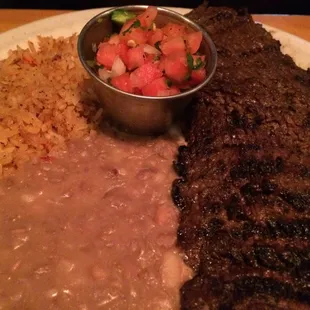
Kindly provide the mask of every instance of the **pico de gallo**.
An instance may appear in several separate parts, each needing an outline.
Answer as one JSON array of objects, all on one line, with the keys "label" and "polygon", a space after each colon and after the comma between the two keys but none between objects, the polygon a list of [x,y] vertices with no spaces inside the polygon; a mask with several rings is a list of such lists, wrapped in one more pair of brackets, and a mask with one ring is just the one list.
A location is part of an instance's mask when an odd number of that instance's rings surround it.
[{"label": "pico de gallo", "polygon": [[111,16],[112,21],[120,26],[120,33],[114,33],[108,37],[96,47],[96,57],[95,61],[99,76],[102,80],[123,91],[140,95],[149,96],[168,96],[175,95],[194,87],[204,81],[206,77],[205,59],[205,55],[200,55],[199,50],[203,36],[201,32],[189,29],[184,25],[169,22],[161,28],[157,27],[155,21],[158,11],[156,7],[150,6],[142,14],[136,15],[132,12],[127,11],[120,9],[116,9]]}]

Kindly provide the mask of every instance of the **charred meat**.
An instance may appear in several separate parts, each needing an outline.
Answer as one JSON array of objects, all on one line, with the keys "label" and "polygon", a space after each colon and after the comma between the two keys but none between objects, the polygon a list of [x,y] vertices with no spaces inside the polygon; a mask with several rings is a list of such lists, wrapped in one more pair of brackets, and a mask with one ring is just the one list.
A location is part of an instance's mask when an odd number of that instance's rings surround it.
[{"label": "charred meat", "polygon": [[186,255],[186,261],[196,272],[196,276],[182,287],[182,309],[200,310],[257,309],[310,309],[310,128],[309,124],[310,106],[310,72],[298,68],[290,57],[281,53],[280,44],[245,12],[221,7],[215,8],[202,5],[190,13],[189,17],[205,28],[214,40],[219,55],[217,72],[210,84],[199,93],[191,109],[186,130],[187,146],[180,147],[175,167],[180,177],[173,185],[172,195],[175,203],[181,211],[180,224],[178,232],[178,243]]}]

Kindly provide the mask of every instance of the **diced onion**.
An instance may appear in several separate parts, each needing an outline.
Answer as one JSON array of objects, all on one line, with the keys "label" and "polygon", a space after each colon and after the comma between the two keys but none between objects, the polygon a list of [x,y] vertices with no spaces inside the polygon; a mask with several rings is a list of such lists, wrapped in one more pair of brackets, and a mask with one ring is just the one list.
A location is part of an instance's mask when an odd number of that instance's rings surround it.
[{"label": "diced onion", "polygon": [[116,45],[120,43],[119,35],[115,34],[111,36],[108,42],[110,44],[114,44]]},{"label": "diced onion", "polygon": [[173,251],[169,251],[164,254],[163,258],[163,262],[161,267],[161,271],[162,281],[165,286],[171,288],[177,288],[181,284],[182,278],[181,280],[182,272],[182,263],[181,259],[179,255]]},{"label": "diced onion", "polygon": [[160,55],[162,53],[159,50],[152,46],[147,44],[145,44],[144,47],[144,52],[148,54]]},{"label": "diced onion", "polygon": [[114,77],[124,74],[126,71],[126,67],[125,65],[119,56],[116,56],[114,62],[112,66],[111,72],[111,76]]},{"label": "diced onion", "polygon": [[137,45],[135,41],[133,40],[128,40],[127,45],[127,46],[132,47],[136,47]]},{"label": "diced onion", "polygon": [[133,88],[138,87],[139,83],[139,78],[138,78],[136,73],[134,70],[130,75],[130,80]]},{"label": "diced onion", "polygon": [[107,82],[108,79],[111,78],[111,71],[106,70],[108,69],[102,68],[104,69],[99,69],[98,72],[99,77],[105,82]]}]

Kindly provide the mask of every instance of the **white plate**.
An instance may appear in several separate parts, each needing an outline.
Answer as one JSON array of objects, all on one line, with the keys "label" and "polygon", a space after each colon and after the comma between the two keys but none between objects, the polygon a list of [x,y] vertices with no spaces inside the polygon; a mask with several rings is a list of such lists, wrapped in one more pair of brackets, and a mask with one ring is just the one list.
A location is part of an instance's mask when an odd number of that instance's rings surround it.
[{"label": "white plate", "polygon": [[[36,35],[47,36],[52,36],[56,37],[63,36],[69,36],[75,33],[79,33],[81,29],[87,21],[97,14],[108,8],[98,8],[100,9],[95,9],[79,11],[63,14],[44,19],[27,24],[1,34],[0,35],[0,59],[7,57],[7,51],[10,49],[14,49],[18,45],[22,47],[27,47],[27,40],[36,41]],[[289,54],[299,66],[305,69],[310,68],[310,42],[304,40],[298,37],[269,26],[265,25],[264,26],[267,30],[271,32],[273,36],[281,42],[283,52]],[[189,13],[189,8],[169,8],[183,14]]]}]

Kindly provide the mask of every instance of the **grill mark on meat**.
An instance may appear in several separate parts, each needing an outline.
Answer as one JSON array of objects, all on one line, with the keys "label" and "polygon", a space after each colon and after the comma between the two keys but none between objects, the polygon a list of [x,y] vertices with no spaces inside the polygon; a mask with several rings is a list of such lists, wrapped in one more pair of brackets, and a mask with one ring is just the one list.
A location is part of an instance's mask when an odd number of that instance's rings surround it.
[{"label": "grill mark on meat", "polygon": [[259,266],[265,267],[265,268],[277,271],[288,272],[297,277],[301,276],[309,273],[310,253],[309,251],[298,251],[294,249],[285,251],[281,253],[277,252],[274,248],[268,246],[264,246],[254,245],[250,251],[246,253],[242,252],[245,263],[252,265],[254,262],[254,267]]},{"label": "grill mark on meat", "polygon": [[218,66],[212,81],[198,93],[193,103],[188,109],[184,132],[188,146],[181,146],[174,166],[180,178],[173,183],[172,198],[181,211],[178,233],[178,244],[185,252],[185,260],[196,272],[196,276],[181,288],[182,309],[202,310],[289,309],[310,309],[310,151],[309,147],[310,135],[310,72],[298,68],[290,57],[281,53],[280,44],[245,12],[221,7],[208,7],[204,4],[191,12],[188,16],[206,29],[213,39],[218,51]]},{"label": "grill mark on meat", "polygon": [[276,239],[277,238],[310,238],[310,219],[304,219],[300,219],[288,221],[284,219],[273,219],[267,220],[265,224],[258,224],[254,222],[244,222],[241,232],[244,240],[245,240],[256,235],[259,237]]},{"label": "grill mark on meat", "polygon": [[[295,247],[283,247],[277,245],[261,244],[254,242],[243,244],[239,242],[232,242],[232,246],[229,249],[225,248],[220,253],[214,252],[213,255],[219,259],[219,263],[223,264],[222,260],[228,260],[230,264],[230,274],[238,272],[238,274],[242,268],[243,272],[246,269],[259,273],[265,273],[269,274],[273,271],[283,274],[287,274],[293,278],[297,278],[300,283],[302,279],[310,277],[310,254],[309,250],[299,249]],[[236,270],[233,273],[232,270]]]},{"label": "grill mark on meat", "polygon": [[249,182],[242,186],[240,190],[242,194],[247,196],[248,195],[252,196],[256,196],[260,194],[268,195],[272,194],[276,191],[278,186],[274,183],[269,180],[265,179],[264,179],[261,184],[257,183],[251,183]]},{"label": "grill mark on meat", "polygon": [[230,176],[231,174],[232,179],[245,178],[251,178],[259,176],[263,176],[271,174],[275,174],[281,172],[283,169],[283,161],[281,157],[279,157],[275,159],[277,160],[257,160],[254,158],[241,161],[235,166],[232,167],[230,171]]},{"label": "grill mark on meat", "polygon": [[306,128],[310,128],[310,112],[309,112],[306,117],[304,121],[304,125]]},{"label": "grill mark on meat", "polygon": [[300,168],[299,175],[304,178],[310,178],[310,169],[309,169],[306,167],[305,166],[301,166]]},{"label": "grill mark on meat", "polygon": [[234,238],[245,241],[251,238],[262,239],[278,239],[276,238],[290,239],[299,238],[309,240],[310,236],[310,219],[306,219],[302,218],[298,219],[288,220],[282,218],[268,219],[263,223],[259,223],[252,221],[247,221],[239,223],[232,223],[235,225],[230,225],[231,230],[224,227],[225,222],[218,218],[214,217],[203,227],[201,227],[200,232],[203,231],[204,235],[213,238],[225,238],[227,235],[231,241]]},{"label": "grill mark on meat", "polygon": [[[228,188],[224,190],[225,196],[221,196],[221,194],[215,191],[214,188],[219,189],[217,181],[208,179],[201,179],[187,183],[183,180],[175,181],[172,193],[176,204],[183,210],[186,203],[183,198],[188,192],[195,193],[196,201],[192,201],[192,205],[199,203],[199,208],[205,219],[216,216],[221,216],[222,220],[227,221],[249,221],[264,222],[266,218],[277,217],[284,215],[289,219],[310,218],[310,211],[307,207],[308,194],[302,193],[289,193],[289,197],[286,188],[279,188],[277,184],[270,180],[263,178],[262,180],[243,183],[240,187],[240,193],[238,186],[229,195]],[[190,212],[188,206],[184,212]],[[221,188],[225,189],[225,183]],[[285,200],[282,197],[290,198]]]},{"label": "grill mark on meat", "polygon": [[238,302],[246,297],[256,295],[268,295],[274,298],[292,299],[296,300],[300,302],[306,302],[310,297],[309,292],[302,290],[295,290],[292,285],[286,283],[282,283],[273,279],[269,278],[253,277],[247,277],[238,279],[230,283],[225,283],[223,287],[223,295],[224,295],[221,299],[223,300],[219,306],[219,309],[231,309],[234,303]]},{"label": "grill mark on meat", "polygon": [[240,128],[246,130],[253,130],[255,129],[263,123],[263,117],[256,112],[256,115],[255,115],[251,118],[244,114],[242,116],[238,110],[234,109],[230,114],[228,118],[228,124],[232,126],[234,128]]},{"label": "grill mark on meat", "polygon": [[[226,282],[223,278],[211,277],[207,280],[198,276],[186,283],[181,290],[181,309],[203,309],[204,305],[207,304],[211,296],[216,296],[209,305],[209,309],[219,309],[223,310],[230,309],[236,309],[237,305],[248,299],[250,307],[240,309],[256,309],[251,307],[252,303],[255,305],[259,299],[261,305],[273,305],[275,309],[282,309],[278,305],[280,300],[283,306],[288,299],[294,306],[293,308],[284,307],[283,309],[296,309],[300,304],[302,309],[309,309],[303,305],[306,304],[310,296],[308,291],[302,286],[298,287],[298,284],[293,285],[276,280],[272,278],[264,277],[254,275],[234,279]],[[205,291],[203,298],[198,298],[200,291]],[[192,296],[196,296],[198,299],[193,300]],[[265,309],[263,308],[255,308],[258,309]]]},{"label": "grill mark on meat", "polygon": [[310,208],[310,192],[306,193],[297,193],[286,191],[280,194],[280,196],[281,198],[293,206],[297,212],[298,211],[302,212],[304,211],[308,208]]}]

